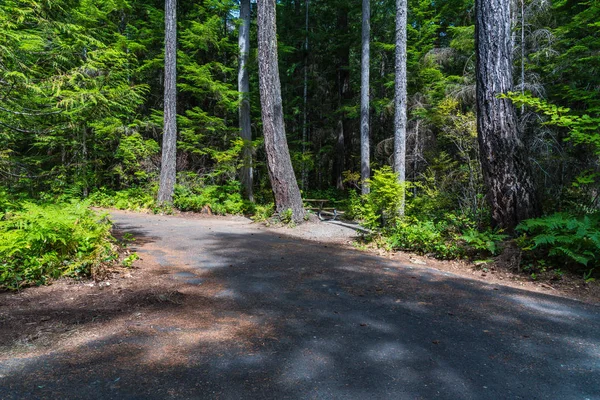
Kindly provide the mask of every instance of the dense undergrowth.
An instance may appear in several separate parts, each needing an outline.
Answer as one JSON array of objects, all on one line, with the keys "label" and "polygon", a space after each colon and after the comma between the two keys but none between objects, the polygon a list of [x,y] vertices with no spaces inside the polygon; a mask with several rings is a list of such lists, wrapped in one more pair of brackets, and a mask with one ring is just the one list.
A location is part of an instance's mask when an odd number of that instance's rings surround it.
[{"label": "dense undergrowth", "polygon": [[[481,217],[487,211],[474,208],[455,209],[456,202],[426,180],[417,184],[400,185],[389,166],[376,171],[370,182],[370,193],[362,196],[351,190],[347,192],[332,189],[305,193],[304,197],[329,199],[331,205],[346,212],[346,217],[357,220],[374,233],[369,239],[389,250],[403,250],[445,259],[465,258],[485,262],[500,254],[507,240],[512,240],[521,251],[521,267],[534,278],[541,272],[553,271],[560,275],[565,271],[574,272],[592,281],[600,263],[600,213],[559,213],[522,222],[512,237],[491,228]],[[109,219],[90,210],[90,205],[131,210],[170,213],[176,211],[208,212],[221,215],[230,214],[246,215],[260,221],[270,219],[274,206],[265,195],[261,205],[243,199],[239,182],[233,180],[219,185],[199,179],[179,179],[172,206],[157,206],[155,199],[157,189],[153,186],[137,187],[121,190],[100,189],[92,193],[85,202],[75,196],[64,194],[57,196],[40,195],[37,200],[9,196],[6,191],[0,191],[0,288],[15,289],[30,285],[44,284],[63,276],[76,277],[93,276],[101,266],[115,260],[117,256],[111,241]],[[403,192],[407,198],[404,215],[398,213]]]},{"label": "dense undergrowth", "polygon": [[[361,196],[352,190],[345,192],[332,189],[306,193],[304,197],[329,199],[336,208],[347,211],[346,216],[359,221],[374,232],[373,238],[380,245],[390,250],[400,250],[429,255],[442,259],[469,259],[485,262],[490,261],[501,253],[507,240],[513,240],[521,251],[523,267],[534,277],[537,273],[550,270],[575,272],[591,280],[600,265],[600,213],[559,213],[536,219],[526,220],[518,226],[514,236],[510,237],[504,232],[492,229],[482,216],[487,214],[483,200],[478,207],[455,208],[457,202],[440,191],[436,185],[429,185],[427,181],[406,186],[398,184],[396,176],[388,166],[376,171],[370,182],[371,193]],[[134,210],[148,210],[156,212],[171,212],[176,209],[180,211],[207,212],[221,215],[232,214],[251,216],[254,220],[266,220],[273,214],[273,203],[257,204],[243,199],[239,182],[233,180],[221,185],[207,183],[202,180],[181,179],[175,190],[173,208],[158,207],[155,202],[155,188],[135,188],[119,191],[100,190],[89,196],[93,205]],[[398,212],[402,191],[407,197],[404,216],[400,216]]]},{"label": "dense undergrowth", "polygon": [[48,203],[10,199],[5,192],[0,192],[0,289],[15,290],[26,286],[46,284],[54,279],[66,276],[75,278],[93,276],[98,274],[104,264],[114,261],[117,256],[110,234],[111,223],[105,216],[97,214],[89,208],[90,202],[73,201],[52,204]]},{"label": "dense undergrowth", "polygon": [[[502,251],[506,240],[513,239],[501,231],[495,230],[472,214],[442,207],[439,197],[433,188],[420,187],[419,196],[412,196],[410,188],[401,186],[390,168],[386,167],[376,172],[370,182],[370,193],[362,196],[351,194],[348,214],[375,232],[371,238],[378,244],[390,250],[404,250],[432,256],[442,259],[466,258],[483,261],[490,261]],[[516,229],[514,239],[522,254],[523,269],[535,278],[537,273],[552,270],[560,274],[564,271],[570,271],[581,275],[587,280],[592,280],[600,265],[600,212],[584,214],[557,213],[540,218],[525,220]],[[401,216],[398,211],[403,190],[407,195],[405,214]]]}]

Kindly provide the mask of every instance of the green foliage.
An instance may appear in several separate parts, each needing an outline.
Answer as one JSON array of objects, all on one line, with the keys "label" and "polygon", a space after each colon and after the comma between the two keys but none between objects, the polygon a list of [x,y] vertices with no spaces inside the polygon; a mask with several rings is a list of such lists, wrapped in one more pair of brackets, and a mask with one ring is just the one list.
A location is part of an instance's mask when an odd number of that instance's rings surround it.
[{"label": "green foliage", "polygon": [[498,255],[501,249],[499,245],[501,242],[508,238],[508,236],[491,230],[481,231],[474,229],[469,229],[463,233],[460,237],[467,245],[477,253],[489,254],[494,256]]},{"label": "green foliage", "polygon": [[510,93],[502,97],[509,98],[518,106],[524,105],[531,108],[535,111],[544,115],[548,119],[544,124],[568,129],[568,136],[564,139],[579,145],[585,144],[591,146],[596,154],[600,156],[600,115],[596,116],[591,116],[587,114],[579,115],[573,114],[570,108],[557,106],[537,97],[533,97],[530,93],[523,94],[519,93]]},{"label": "green foliage", "polygon": [[181,211],[190,211],[201,212],[206,206],[210,207],[211,212],[222,215],[229,214],[243,214],[252,210],[253,204],[242,199],[241,190],[241,184],[237,181],[230,181],[226,184],[222,185],[206,185],[201,182],[197,186],[185,187],[180,185],[176,187],[173,205]]},{"label": "green foliage", "polygon": [[156,208],[155,196],[148,190],[143,188],[132,188],[119,191],[115,191],[104,188],[91,194],[88,200],[94,205],[100,207],[114,208],[122,210],[134,210],[138,211],[143,210],[151,210]]},{"label": "green foliage", "polygon": [[255,205],[252,217],[253,221],[258,222],[264,222],[269,220],[273,215],[275,211],[275,207],[273,203],[265,205]]},{"label": "green foliage", "polygon": [[134,261],[139,260],[140,258],[138,254],[134,252],[135,253],[132,253],[122,260],[122,265],[127,268],[131,268],[133,265]]},{"label": "green foliage", "polygon": [[443,222],[422,221],[411,219],[404,219],[391,231],[391,235],[386,240],[392,249],[412,251],[422,254],[431,254],[439,258],[448,259],[457,258],[464,255],[464,250],[459,244],[455,237],[456,235],[452,234],[447,223]]},{"label": "green foliage", "polygon": [[89,210],[89,203],[75,202],[60,204],[43,204],[25,203],[21,205],[22,209],[6,215],[0,222],[0,288],[15,290],[27,285],[44,284],[63,276],[80,277],[94,274],[103,262],[114,258],[110,237],[111,224],[105,215],[99,215]]},{"label": "green foliage", "polygon": [[13,200],[3,188],[0,188],[0,221],[2,220],[5,213],[6,213],[14,207],[14,203]]},{"label": "green foliage", "polygon": [[287,224],[293,224],[293,213],[292,209],[286,209],[279,213],[279,219],[282,223]]},{"label": "green foliage", "polygon": [[148,167],[148,162],[151,157],[157,155],[160,150],[158,143],[152,139],[144,139],[138,131],[132,134],[121,138],[114,158],[122,162],[113,168],[114,173],[117,175],[122,185],[126,185],[146,183],[153,173],[158,171],[151,171]]},{"label": "green foliage", "polygon": [[383,226],[393,226],[399,221],[400,217],[399,212],[402,199],[402,195],[405,190],[405,186],[399,183],[397,175],[390,167],[386,166],[374,172],[373,178],[368,181],[370,189],[370,193],[359,197],[353,193],[351,194],[349,207],[349,214],[360,219],[363,225],[371,229]]},{"label": "green foliage", "polygon": [[582,266],[594,268],[600,266],[600,214],[577,217],[564,213],[558,213],[540,218],[526,220],[517,227],[517,231],[523,235],[518,242],[524,251],[535,257],[551,261],[558,265],[564,265],[573,267]]}]

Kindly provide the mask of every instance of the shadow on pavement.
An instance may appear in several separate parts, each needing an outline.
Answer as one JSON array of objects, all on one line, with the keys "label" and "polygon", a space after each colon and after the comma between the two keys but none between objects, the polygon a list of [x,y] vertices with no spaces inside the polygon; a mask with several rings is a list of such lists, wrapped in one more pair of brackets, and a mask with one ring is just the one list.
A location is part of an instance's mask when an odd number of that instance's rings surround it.
[{"label": "shadow on pavement", "polygon": [[[600,399],[600,317],[596,306],[469,280],[436,271],[408,267],[353,250],[245,228],[241,233],[190,226],[177,233],[177,237],[161,237],[159,231],[124,224],[124,228],[135,230],[140,242],[181,248],[174,258],[165,257],[164,268],[171,268],[175,258],[204,283],[189,287],[181,301],[150,306],[147,312],[157,312],[152,327],[124,332],[105,332],[71,350],[51,352],[40,356],[0,361],[0,399],[33,398],[91,398],[114,399],[136,398],[303,399],[538,399]],[[129,318],[137,310],[126,295],[120,311],[106,318]]]}]

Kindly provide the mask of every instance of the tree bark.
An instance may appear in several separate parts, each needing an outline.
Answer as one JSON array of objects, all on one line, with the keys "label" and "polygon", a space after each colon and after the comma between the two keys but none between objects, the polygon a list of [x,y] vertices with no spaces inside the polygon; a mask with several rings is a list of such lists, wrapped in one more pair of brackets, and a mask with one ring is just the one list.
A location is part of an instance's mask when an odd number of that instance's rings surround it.
[{"label": "tree bark", "polygon": [[241,182],[248,200],[254,202],[253,191],[252,137],[251,130],[250,108],[249,95],[249,75],[247,66],[250,48],[250,0],[240,0],[240,14],[241,24],[239,28],[239,60],[238,83],[238,89],[240,93],[239,118],[240,128],[240,134],[244,144],[242,152],[243,161],[243,165],[240,172]]},{"label": "tree bark", "polygon": [[[396,38],[395,61],[395,109],[394,126],[395,130],[394,143],[394,170],[398,175],[398,179],[400,184],[404,185],[406,178],[406,137],[407,115],[407,13],[408,9],[407,0],[396,0]],[[405,202],[405,190],[402,190],[399,214],[404,216]]]},{"label": "tree bark", "polygon": [[538,216],[540,210],[533,180],[525,149],[519,135],[515,108],[509,100],[496,97],[513,89],[511,23],[510,0],[476,0],[477,89],[477,121],[478,137],[483,174],[487,189],[487,199],[490,205],[493,225],[513,234],[515,226],[522,220]]},{"label": "tree bark", "polygon": [[369,187],[366,181],[370,178],[370,148],[369,143],[370,131],[369,122],[370,100],[369,92],[370,88],[369,76],[370,74],[370,0],[363,0],[362,5],[362,43],[361,66],[361,168],[362,194],[369,194]]},{"label": "tree bark", "polygon": [[276,0],[258,0],[258,47],[259,81],[262,114],[263,130],[269,175],[275,200],[276,211],[280,213],[291,209],[293,221],[298,223],[303,221],[305,213],[297,181],[293,169],[288,148],[285,131],[278,64],[276,29]]},{"label": "tree bark", "polygon": [[165,5],[165,55],[164,96],[164,125],[161,168],[159,189],[157,199],[159,204],[172,203],[172,199],[176,177],[176,150],[177,134],[176,111],[177,100],[176,99],[176,73],[177,29],[176,9],[177,5],[177,0],[166,0]]},{"label": "tree bark", "polygon": [[343,120],[339,119],[337,126],[337,138],[335,148],[334,160],[333,165],[333,184],[336,189],[340,190],[344,190],[343,178],[344,156],[345,151],[344,148],[344,127]]}]

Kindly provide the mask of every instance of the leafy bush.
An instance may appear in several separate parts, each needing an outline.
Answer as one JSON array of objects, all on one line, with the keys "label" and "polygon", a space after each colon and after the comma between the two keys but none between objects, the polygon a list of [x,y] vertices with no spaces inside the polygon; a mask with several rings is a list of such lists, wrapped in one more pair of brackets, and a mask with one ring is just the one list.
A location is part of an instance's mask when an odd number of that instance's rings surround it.
[{"label": "leafy bush", "polygon": [[262,222],[266,221],[274,215],[275,209],[274,202],[266,205],[255,205],[252,211],[253,212],[252,219],[256,222]]},{"label": "leafy bush", "polygon": [[498,245],[509,236],[498,232],[494,232],[490,230],[481,231],[474,229],[467,229],[460,237],[473,252],[482,254],[499,255],[501,247]]},{"label": "leafy bush", "polygon": [[93,205],[101,207],[109,207],[124,210],[137,210],[154,209],[156,206],[155,196],[149,190],[141,188],[133,188],[117,191],[108,190],[104,188],[91,194],[89,199]]},{"label": "leafy bush", "polygon": [[250,202],[244,200],[241,193],[241,184],[237,181],[231,181],[224,185],[209,185],[190,188],[179,186],[176,189],[174,199],[174,206],[182,211],[191,211],[200,212],[206,206],[210,207],[212,212],[223,215],[228,214],[242,214],[252,210],[253,206]]},{"label": "leafy bush", "polygon": [[363,225],[371,229],[382,228],[388,246],[393,249],[412,251],[423,254],[430,254],[443,259],[459,258],[468,255],[496,255],[499,249],[498,243],[506,236],[490,231],[479,231],[475,222],[464,213],[456,214],[440,207],[440,192],[432,187],[420,185],[420,189],[424,190],[423,196],[407,198],[406,215],[402,218],[398,211],[405,186],[397,182],[397,176],[388,166],[377,171],[369,182],[371,190],[369,194],[360,196],[351,192],[349,202],[349,213],[351,217],[360,219]]},{"label": "leafy bush", "polygon": [[112,170],[114,174],[118,177],[122,185],[129,185],[132,183],[144,183],[158,171],[154,171],[154,167],[149,160],[160,152],[160,147],[156,141],[152,139],[144,139],[139,132],[134,132],[133,134],[122,136],[115,154],[115,160],[121,161]]},{"label": "leafy bush", "polygon": [[518,242],[525,252],[537,255],[543,259],[547,258],[557,263],[569,265],[580,265],[594,268],[600,266],[600,214],[583,216],[579,218],[565,213],[558,213],[545,217],[523,221],[516,229],[523,235]]},{"label": "leafy bush", "polygon": [[101,263],[115,257],[109,240],[111,224],[105,217],[98,215],[89,209],[89,203],[74,202],[54,205],[47,204],[39,205],[32,203],[24,203],[21,210],[5,215],[5,219],[0,222],[0,288],[14,289],[33,284],[44,284],[51,280],[64,276],[85,276],[95,274]]},{"label": "leafy bush", "polygon": [[368,228],[372,229],[384,226],[394,226],[399,219],[399,212],[401,203],[402,195],[405,189],[404,185],[399,183],[397,175],[388,165],[378,170],[374,171],[374,177],[368,181],[370,188],[370,193],[365,195],[359,196],[352,192],[349,202],[349,216],[362,220],[362,224]]},{"label": "leafy bush", "polygon": [[464,250],[453,236],[448,228],[447,222],[421,221],[407,218],[397,224],[387,239],[388,245],[395,250],[404,250],[413,251],[422,254],[432,254],[439,258],[450,259],[460,257],[464,255]]},{"label": "leafy bush", "polygon": [[7,192],[0,188],[0,220],[2,219],[4,214],[12,208],[14,207],[14,205],[13,201],[7,193]]}]

